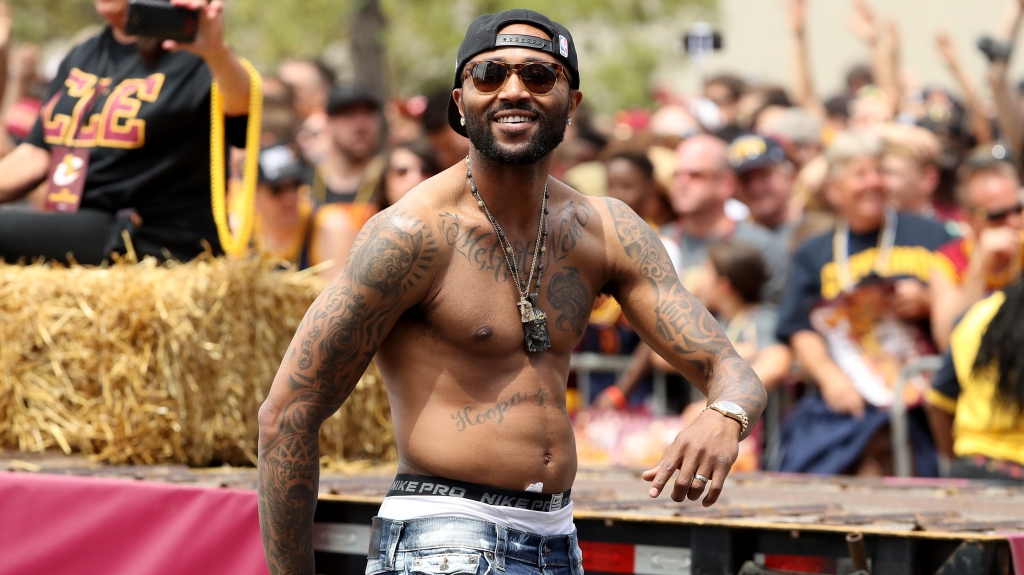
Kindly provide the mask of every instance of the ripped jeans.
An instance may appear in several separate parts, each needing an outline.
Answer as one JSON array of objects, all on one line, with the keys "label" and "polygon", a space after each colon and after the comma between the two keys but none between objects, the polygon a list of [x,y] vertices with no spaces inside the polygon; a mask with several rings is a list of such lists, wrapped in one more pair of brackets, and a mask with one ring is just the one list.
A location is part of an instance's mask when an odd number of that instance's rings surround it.
[{"label": "ripped jeans", "polygon": [[575,531],[571,535],[547,536],[533,534],[478,520],[459,517],[432,517],[405,521],[374,518],[366,575],[583,575],[582,556]]}]

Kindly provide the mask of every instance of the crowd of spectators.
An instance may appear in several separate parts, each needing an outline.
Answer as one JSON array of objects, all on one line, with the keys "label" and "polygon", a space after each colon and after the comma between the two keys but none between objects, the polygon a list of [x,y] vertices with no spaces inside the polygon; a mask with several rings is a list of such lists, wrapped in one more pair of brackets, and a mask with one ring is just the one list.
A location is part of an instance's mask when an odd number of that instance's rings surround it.
[{"label": "crowd of spectators", "polygon": [[[555,155],[553,174],[586,194],[621,199],[659,232],[684,285],[710,309],[781,406],[783,423],[765,433],[764,468],[795,472],[893,474],[890,409],[895,400],[906,406],[914,473],[1024,481],[1024,374],[1020,352],[1024,347],[1024,197],[1021,192],[1024,98],[1007,77],[1008,50],[990,50],[989,86],[972,86],[948,37],[937,37],[937,54],[948,66],[957,90],[913,85],[901,73],[899,34],[860,0],[853,3],[855,33],[864,41],[867,64],[850,69],[843,93],[820,99],[808,63],[805,0],[788,0],[795,68],[791,86],[751,83],[729,73],[708,77],[701,94],[660,96],[655,110],[624,110],[605,122],[580,109]],[[204,13],[203,46],[149,45],[120,33],[127,0],[93,0],[110,25],[71,51],[52,77],[42,77],[31,45],[8,50],[10,17],[0,1],[0,54],[6,66],[0,169],[0,256],[9,261],[40,256],[95,264],[124,248],[124,231],[141,255],[187,259],[218,246],[209,203],[209,164],[209,86],[215,77],[222,87],[230,153],[229,213],[240,214],[248,86],[237,58],[222,50],[220,0]],[[340,271],[360,226],[418,184],[466,157],[469,142],[447,125],[448,90],[406,98],[382,99],[338,78],[320,60],[286,60],[263,78],[264,105],[252,245],[256,250],[332,277]],[[601,296],[577,351],[630,357],[627,370],[593,378],[582,403],[602,409],[630,409],[651,402],[651,373],[667,373],[670,409],[691,409],[688,384],[634,334],[614,299]],[[63,153],[92,141],[78,212],[50,213],[53,174],[74,168],[75,157],[51,159],[51,149]],[[1013,47],[1024,13],[1022,0],[1003,35],[990,42]],[[907,370],[923,357],[944,356],[938,372]],[[107,117],[119,98],[129,103],[127,115]],[[131,136],[141,118],[146,137]]]}]

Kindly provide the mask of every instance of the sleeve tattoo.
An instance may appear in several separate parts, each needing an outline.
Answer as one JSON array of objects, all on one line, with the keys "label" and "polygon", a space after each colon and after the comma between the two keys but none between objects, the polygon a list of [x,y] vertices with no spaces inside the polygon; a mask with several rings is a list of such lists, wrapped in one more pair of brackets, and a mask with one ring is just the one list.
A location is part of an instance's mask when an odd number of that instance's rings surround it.
[{"label": "sleeve tattoo", "polygon": [[[739,357],[719,324],[701,304],[682,287],[661,240],[653,229],[620,201],[607,200],[615,231],[629,261],[653,295],[654,341],[649,342],[655,350],[668,352],[665,357],[694,382],[705,383],[709,402],[728,400],[740,405],[751,419],[750,429],[763,410],[766,400],[766,393],[762,383],[747,363]],[[620,303],[628,304],[629,297],[620,297]],[[635,325],[650,323],[641,319]],[[648,307],[639,313],[648,313]]]},{"label": "sleeve tattoo", "polygon": [[347,399],[375,353],[380,342],[410,303],[408,295],[424,285],[437,249],[433,235],[421,220],[387,211],[373,218],[359,235],[345,271],[316,299],[302,320],[275,381],[273,389],[260,414],[259,465],[259,509],[261,532],[271,574],[313,574],[312,526],[318,491],[320,425]]}]

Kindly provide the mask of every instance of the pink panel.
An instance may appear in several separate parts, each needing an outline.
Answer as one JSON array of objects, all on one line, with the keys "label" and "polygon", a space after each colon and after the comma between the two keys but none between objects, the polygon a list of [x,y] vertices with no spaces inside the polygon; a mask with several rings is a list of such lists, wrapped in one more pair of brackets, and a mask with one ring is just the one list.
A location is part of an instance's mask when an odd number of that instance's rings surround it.
[{"label": "pink panel", "polygon": [[259,529],[256,492],[118,480],[9,472],[0,474],[0,575],[35,575],[45,573],[58,573],[70,575],[179,575],[228,574],[267,575]]}]

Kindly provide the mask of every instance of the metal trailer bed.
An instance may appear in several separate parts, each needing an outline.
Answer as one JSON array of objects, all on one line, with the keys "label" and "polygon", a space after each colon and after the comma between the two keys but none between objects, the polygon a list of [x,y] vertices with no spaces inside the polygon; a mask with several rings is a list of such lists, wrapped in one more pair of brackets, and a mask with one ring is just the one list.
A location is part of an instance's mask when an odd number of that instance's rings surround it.
[{"label": "metal trailer bed", "polygon": [[[665,496],[651,501],[637,470],[614,468],[581,468],[573,490],[574,514],[588,575],[607,573],[729,575],[737,573],[745,561],[754,560],[762,565],[822,573],[852,573],[847,534],[861,533],[871,572],[876,575],[1013,574],[1011,541],[1024,533],[1024,487],[1008,487],[961,480],[871,479],[773,474],[738,474],[730,476],[719,503],[706,509],[697,502],[674,503]],[[379,468],[348,474],[323,472],[315,528],[318,574],[362,573],[369,539],[369,524],[392,481],[393,470]],[[0,470],[39,472],[250,489],[255,489],[256,471],[250,468],[190,469],[184,466],[99,466],[82,458],[5,452],[0,453]]]}]

